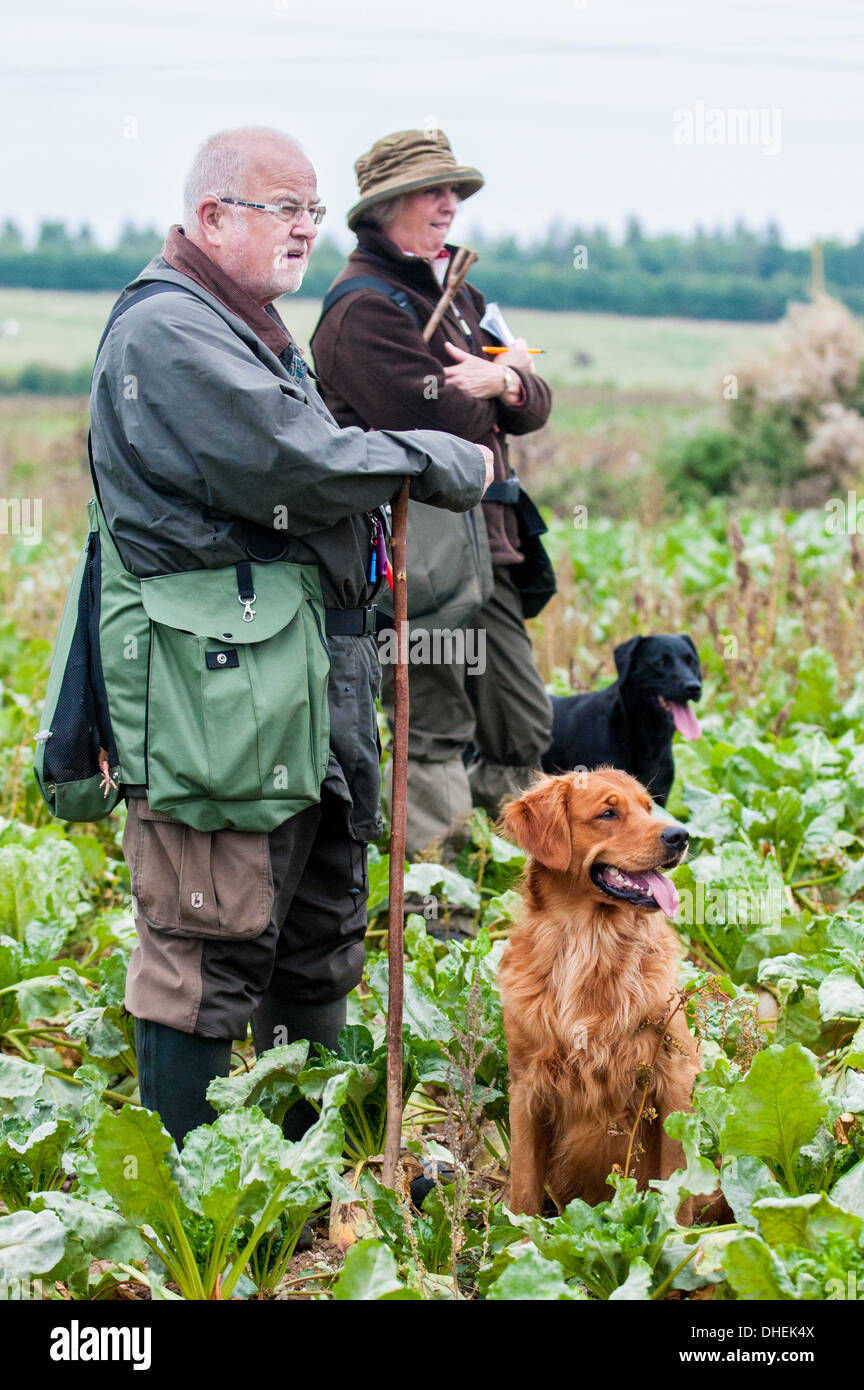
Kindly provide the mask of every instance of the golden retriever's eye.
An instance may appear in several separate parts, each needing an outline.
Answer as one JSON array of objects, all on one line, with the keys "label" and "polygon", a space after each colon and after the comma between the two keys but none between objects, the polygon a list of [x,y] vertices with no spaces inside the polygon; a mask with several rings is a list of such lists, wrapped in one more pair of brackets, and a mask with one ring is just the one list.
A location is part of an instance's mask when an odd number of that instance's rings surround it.
[{"label": "golden retriever's eye", "polygon": [[599,819],[615,819],[619,818],[618,811],[613,807],[607,807],[594,818]]}]

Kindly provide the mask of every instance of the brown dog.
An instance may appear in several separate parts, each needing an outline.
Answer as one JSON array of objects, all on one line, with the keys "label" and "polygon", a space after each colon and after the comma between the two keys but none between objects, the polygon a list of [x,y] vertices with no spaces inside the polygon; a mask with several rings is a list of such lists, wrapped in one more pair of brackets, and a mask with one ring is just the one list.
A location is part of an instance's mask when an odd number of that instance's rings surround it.
[{"label": "brown dog", "polygon": [[[679,898],[672,882],[657,871],[682,862],[689,838],[683,827],[654,819],[650,795],[634,777],[610,767],[593,771],[545,777],[502,811],[505,829],[528,853],[522,922],[512,934],[501,964],[500,982],[510,1063],[511,1175],[509,1206],[516,1212],[541,1213],[546,1188],[559,1209],[578,1196],[591,1203],[612,1198],[606,1179],[615,1164],[625,1168],[631,1135],[648,1084],[628,1169],[641,1188],[683,1166],[682,1147],[666,1135],[662,1123],[671,1112],[690,1109],[692,1086],[699,1067],[697,1045],[688,1030],[677,990],[678,941],[663,914],[674,915]],[[692,1220],[691,1209],[678,1218]]]}]

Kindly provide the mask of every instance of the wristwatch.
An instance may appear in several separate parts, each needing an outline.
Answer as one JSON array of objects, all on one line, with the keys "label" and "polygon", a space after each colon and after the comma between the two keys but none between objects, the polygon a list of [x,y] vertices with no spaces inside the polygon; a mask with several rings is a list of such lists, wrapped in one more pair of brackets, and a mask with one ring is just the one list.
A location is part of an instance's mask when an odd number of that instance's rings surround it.
[{"label": "wristwatch", "polygon": [[510,392],[514,385],[516,379],[515,374],[511,368],[505,365],[503,369],[504,371],[504,388],[500,394],[505,395]]}]

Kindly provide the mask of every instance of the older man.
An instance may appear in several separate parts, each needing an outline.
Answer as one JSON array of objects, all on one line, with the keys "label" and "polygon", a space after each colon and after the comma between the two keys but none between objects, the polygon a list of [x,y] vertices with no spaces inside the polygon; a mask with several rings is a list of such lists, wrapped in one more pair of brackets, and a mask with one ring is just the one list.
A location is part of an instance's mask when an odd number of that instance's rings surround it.
[{"label": "older man", "polygon": [[[361,197],[347,216],[359,242],[330,291],[312,345],[323,397],[340,423],[374,430],[422,427],[442,430],[491,447],[495,460],[494,495],[474,510],[470,526],[412,503],[409,521],[409,614],[421,629],[464,633],[462,645],[437,643],[443,659],[410,665],[408,852],[416,852],[434,841],[454,843],[474,801],[495,815],[502,797],[515,794],[538,769],[551,737],[551,708],[536,666],[524,620],[543,605],[536,584],[538,547],[520,525],[516,510],[527,505],[508,463],[506,435],[535,431],[547,421],[552,399],[522,339],[493,357],[482,351],[501,342],[485,322],[485,300],[477,289],[465,284],[428,343],[421,335],[445,284],[454,247],[446,239],[460,203],[484,186],[479,170],[458,164],[443,132],[410,130],[383,137],[355,163]],[[473,742],[478,756],[466,771],[462,753]],[[385,666],[385,699],[391,694],[390,666]],[[522,601],[531,586],[534,607]]]},{"label": "older man", "polygon": [[[162,250],[119,298],[97,361],[91,398],[94,474],[104,515],[123,568],[138,579],[236,567],[242,613],[235,607],[232,629],[255,619],[256,583],[264,592],[269,562],[314,568],[326,612],[329,682],[330,754],[318,799],[292,815],[289,802],[244,800],[222,829],[201,830],[202,818],[155,812],[148,803],[158,728],[140,709],[141,775],[122,787],[128,804],[124,846],[130,869],[138,941],[128,975],[126,1006],[135,1017],[141,1096],[177,1138],[214,1115],[204,1095],[211,1078],[228,1072],[232,1040],[245,1037],[251,1015],[256,1051],[303,1037],[335,1048],[349,990],[361,979],[367,889],[365,846],[380,831],[378,749],[374,702],[379,684],[373,604],[381,579],[370,552],[370,534],[382,521],[377,512],[409,477],[414,494],[435,506],[463,509],[476,504],[492,474],[488,452],[438,432],[340,430],[308,377],[302,357],[272,303],[300,287],[322,216],[313,167],[293,139],[273,130],[245,129],[215,135],[200,149],[187,180],[184,225],[172,227]],[[179,613],[165,620],[221,639],[201,644],[201,727],[193,713],[176,757],[185,770],[205,741],[215,768],[236,744],[242,714],[214,693],[238,666],[257,679],[244,632],[210,633],[211,622]],[[257,691],[270,720],[286,722],[308,675],[300,663],[284,692]],[[295,1106],[285,1132],[301,1134],[311,1113]],[[108,702],[118,711],[120,695],[107,673]]]}]

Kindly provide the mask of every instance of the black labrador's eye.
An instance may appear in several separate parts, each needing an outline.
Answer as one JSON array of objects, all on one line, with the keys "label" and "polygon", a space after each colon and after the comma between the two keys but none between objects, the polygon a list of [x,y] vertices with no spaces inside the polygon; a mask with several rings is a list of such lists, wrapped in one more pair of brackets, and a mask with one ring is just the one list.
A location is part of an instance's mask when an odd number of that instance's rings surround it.
[{"label": "black labrador's eye", "polygon": [[598,814],[595,818],[598,819],[615,819],[619,818],[617,810],[612,807],[607,807],[604,811]]}]

